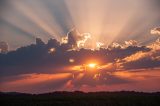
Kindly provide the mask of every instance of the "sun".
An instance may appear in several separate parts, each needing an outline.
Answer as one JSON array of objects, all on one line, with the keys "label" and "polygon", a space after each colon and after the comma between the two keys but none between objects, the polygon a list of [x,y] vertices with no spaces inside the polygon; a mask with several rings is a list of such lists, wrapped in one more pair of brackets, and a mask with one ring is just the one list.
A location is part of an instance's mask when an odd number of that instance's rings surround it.
[{"label": "sun", "polygon": [[92,68],[96,68],[97,64],[95,63],[91,63],[87,65],[89,66],[87,67]]}]

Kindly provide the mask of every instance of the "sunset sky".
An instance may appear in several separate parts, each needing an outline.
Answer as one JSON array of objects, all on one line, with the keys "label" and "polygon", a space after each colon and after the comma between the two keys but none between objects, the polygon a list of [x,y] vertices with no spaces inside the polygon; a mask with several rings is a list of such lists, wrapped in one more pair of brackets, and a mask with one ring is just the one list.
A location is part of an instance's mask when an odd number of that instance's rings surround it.
[{"label": "sunset sky", "polygon": [[[96,91],[122,91],[120,90],[132,91],[155,92],[160,91],[160,11],[160,0],[0,0],[0,91],[7,92],[13,92],[11,91],[30,93],[41,93],[55,91],[72,91],[79,90],[87,92]],[[5,43],[9,48],[9,53],[1,53]]]}]

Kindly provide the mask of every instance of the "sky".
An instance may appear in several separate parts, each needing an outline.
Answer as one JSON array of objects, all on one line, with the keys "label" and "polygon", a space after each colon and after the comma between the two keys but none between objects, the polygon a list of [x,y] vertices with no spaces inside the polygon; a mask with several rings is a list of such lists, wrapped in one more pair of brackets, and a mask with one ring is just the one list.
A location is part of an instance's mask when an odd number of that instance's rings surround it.
[{"label": "sky", "polygon": [[114,91],[129,90],[149,92],[155,92],[160,91],[160,86],[158,82],[160,81],[160,15],[159,11],[160,7],[160,0],[80,0],[20,0],[0,0],[0,52],[3,50],[4,41],[9,48],[9,53],[0,53],[0,91],[8,92],[12,91],[30,93],[40,93],[56,91],[70,91],[79,90],[87,92],[96,91]]}]

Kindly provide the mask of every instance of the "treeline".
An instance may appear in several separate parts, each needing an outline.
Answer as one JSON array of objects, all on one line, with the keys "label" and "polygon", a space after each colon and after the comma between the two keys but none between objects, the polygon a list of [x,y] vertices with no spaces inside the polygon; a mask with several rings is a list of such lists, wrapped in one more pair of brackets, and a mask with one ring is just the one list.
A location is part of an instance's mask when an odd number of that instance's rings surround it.
[{"label": "treeline", "polygon": [[42,94],[28,94],[12,92],[13,93],[0,93],[0,102],[1,106],[160,106],[160,93],[152,93],[134,92],[125,92],[127,91],[119,92],[95,92],[85,93],[77,91],[75,92],[57,92]]}]

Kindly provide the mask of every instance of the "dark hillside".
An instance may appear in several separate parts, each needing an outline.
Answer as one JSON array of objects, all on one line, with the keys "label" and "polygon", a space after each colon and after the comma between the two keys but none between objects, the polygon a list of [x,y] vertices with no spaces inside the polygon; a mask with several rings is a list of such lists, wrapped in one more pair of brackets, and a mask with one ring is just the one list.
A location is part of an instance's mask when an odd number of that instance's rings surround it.
[{"label": "dark hillside", "polygon": [[131,92],[92,92],[88,93],[78,92],[52,92],[54,93],[38,94],[32,94],[14,93],[0,93],[0,100],[1,106],[159,106],[160,104],[160,93],[149,93]]}]

